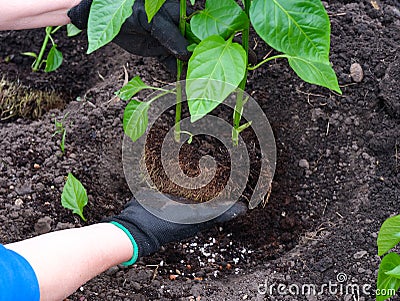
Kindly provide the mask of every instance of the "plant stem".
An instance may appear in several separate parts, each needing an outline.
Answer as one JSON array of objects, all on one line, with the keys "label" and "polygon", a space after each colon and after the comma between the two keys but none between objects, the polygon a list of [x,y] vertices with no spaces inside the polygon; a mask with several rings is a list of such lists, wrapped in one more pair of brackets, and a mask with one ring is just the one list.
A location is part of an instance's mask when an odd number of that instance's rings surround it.
[{"label": "plant stem", "polygon": [[150,100],[149,101],[150,104],[155,101],[163,97],[168,94],[173,93],[173,92],[167,90],[166,89],[163,93],[159,94]]},{"label": "plant stem", "polygon": [[64,26],[58,26],[53,30],[51,31],[51,35],[55,34],[58,30],[62,28]]},{"label": "plant stem", "polygon": [[[180,125],[182,108],[182,86],[180,82],[182,74],[183,66],[183,61],[177,59],[177,87],[176,102],[175,125],[174,137],[176,142],[180,142],[181,129]],[[186,0],[180,0],[180,15],[179,28],[182,35],[185,36],[186,30]]]},{"label": "plant stem", "polygon": [[151,86],[146,87],[151,90],[163,92],[166,92],[175,94],[177,93],[172,90],[165,89]]},{"label": "plant stem", "polygon": [[[233,122],[234,128],[232,131],[232,140],[234,145],[238,146],[239,136],[238,138],[239,133],[238,128],[239,128],[243,110],[244,102],[244,91],[246,87],[247,80],[248,74],[248,70],[246,67],[245,75],[242,81],[239,86],[239,89],[237,97],[236,104],[233,117]],[[248,60],[249,46],[250,26],[250,22],[249,22],[246,29],[242,33],[242,45],[246,52],[246,60]],[[246,15],[249,17],[249,12],[250,8],[251,0],[244,0],[243,2]],[[247,67],[247,62],[246,65]]]},{"label": "plant stem", "polygon": [[257,64],[258,65],[248,67],[248,70],[253,70],[257,69],[263,65],[264,64],[272,60],[278,59],[281,58],[288,58],[288,55],[287,55],[281,54],[283,55],[278,55],[270,57],[264,60]]},{"label": "plant stem", "polygon": [[52,27],[48,27],[47,29],[46,27],[46,35],[43,42],[41,49],[35,62],[32,68],[33,71],[36,72],[38,71],[43,60],[43,57],[48,43],[50,38],[50,35],[47,33],[52,31]]},{"label": "plant stem", "polygon": [[181,134],[185,134],[189,135],[189,139],[187,140],[188,144],[191,144],[193,140],[193,136],[194,137],[192,133],[187,131],[181,131]]},{"label": "plant stem", "polygon": [[[181,122],[182,102],[182,86],[180,82],[180,74],[177,78],[177,82],[176,86],[177,90],[176,97],[175,119],[175,127],[174,134],[175,140],[176,142],[180,142],[181,129],[180,120]],[[180,61],[179,60],[178,65],[179,67],[180,63]],[[180,73],[179,71],[178,74]]]},{"label": "plant stem", "polygon": [[185,36],[186,30],[186,1],[184,0],[180,0],[180,16],[179,25],[179,29],[182,35]]}]

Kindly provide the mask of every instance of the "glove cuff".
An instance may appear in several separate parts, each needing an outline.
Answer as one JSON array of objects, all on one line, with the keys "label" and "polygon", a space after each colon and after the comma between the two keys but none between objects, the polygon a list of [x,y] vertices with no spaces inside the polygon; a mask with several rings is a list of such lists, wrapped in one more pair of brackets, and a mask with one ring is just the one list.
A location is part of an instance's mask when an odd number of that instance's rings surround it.
[{"label": "glove cuff", "polygon": [[[156,239],[151,235],[142,230],[134,224],[122,216],[114,216],[116,217],[111,217],[103,219],[102,222],[110,222],[125,232],[131,240],[133,247],[136,252],[136,260],[141,257],[149,255],[157,251],[160,247],[160,246]],[[131,262],[134,257],[128,262]],[[134,248],[136,244],[136,249]]]},{"label": "glove cuff", "polygon": [[139,249],[137,244],[135,240],[129,231],[122,225],[117,222],[113,221],[109,222],[114,225],[123,231],[129,238],[133,246],[133,254],[132,258],[128,261],[122,263],[123,266],[129,266],[134,264],[137,260],[139,256]]}]

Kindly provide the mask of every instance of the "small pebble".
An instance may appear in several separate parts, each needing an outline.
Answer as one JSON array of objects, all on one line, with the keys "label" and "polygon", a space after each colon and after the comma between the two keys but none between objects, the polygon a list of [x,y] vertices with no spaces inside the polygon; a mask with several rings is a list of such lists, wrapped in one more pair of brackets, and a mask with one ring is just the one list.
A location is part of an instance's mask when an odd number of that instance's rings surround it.
[{"label": "small pebble", "polygon": [[39,234],[44,234],[50,232],[51,228],[51,225],[53,221],[50,217],[47,216],[43,218],[40,218],[37,222],[34,227],[36,233]]},{"label": "small pebble", "polygon": [[368,254],[368,252],[363,250],[364,251],[360,251],[354,254],[353,257],[355,259],[361,259],[363,257]]},{"label": "small pebble", "polygon": [[34,169],[38,170],[39,168],[40,170],[40,165],[36,163],[34,165]]},{"label": "small pebble", "polygon": [[362,81],[364,77],[363,69],[359,63],[353,63],[350,68],[350,75],[353,81],[358,83]]},{"label": "small pebble", "polygon": [[302,168],[309,169],[310,165],[309,167],[309,162],[305,159],[301,159],[298,164],[300,168],[301,167]]},{"label": "small pebble", "polygon": [[62,184],[64,181],[64,176],[59,176],[58,178],[57,176],[54,180],[54,183],[57,184]]},{"label": "small pebble", "polygon": [[15,206],[16,206],[20,207],[23,203],[23,200],[19,198],[18,197],[15,201]]}]

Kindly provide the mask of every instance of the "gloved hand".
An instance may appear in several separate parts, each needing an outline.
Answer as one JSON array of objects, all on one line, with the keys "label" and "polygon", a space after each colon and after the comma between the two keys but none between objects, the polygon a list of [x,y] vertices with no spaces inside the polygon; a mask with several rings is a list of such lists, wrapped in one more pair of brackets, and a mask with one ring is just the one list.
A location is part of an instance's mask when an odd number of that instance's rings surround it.
[{"label": "gloved hand", "polygon": [[[119,33],[113,41],[125,50],[133,54],[148,57],[157,57],[159,61],[165,65],[171,72],[176,72],[176,57],[184,61],[188,61],[190,57],[190,53],[187,49],[188,43],[181,34],[178,28],[179,20],[179,1],[173,0],[167,0],[149,24],[144,6],[144,0],[136,0],[133,6],[133,13],[124,23]],[[92,0],[83,0],[80,4],[71,9],[68,13],[68,15],[74,25],[81,29],[86,29]]]},{"label": "gloved hand", "polygon": [[167,243],[182,240],[193,236],[200,231],[210,228],[216,224],[225,222],[247,212],[247,206],[242,202],[237,202],[223,214],[215,218],[205,222],[194,224],[180,224],[167,221],[156,216],[148,211],[134,198],[125,206],[123,211],[117,216],[105,219],[104,222],[111,222],[119,227],[121,225],[130,233],[137,245],[138,250],[136,250],[137,254],[134,254],[134,260],[128,264],[132,264],[137,260],[136,256],[140,257],[149,255],[159,250],[161,246]]}]

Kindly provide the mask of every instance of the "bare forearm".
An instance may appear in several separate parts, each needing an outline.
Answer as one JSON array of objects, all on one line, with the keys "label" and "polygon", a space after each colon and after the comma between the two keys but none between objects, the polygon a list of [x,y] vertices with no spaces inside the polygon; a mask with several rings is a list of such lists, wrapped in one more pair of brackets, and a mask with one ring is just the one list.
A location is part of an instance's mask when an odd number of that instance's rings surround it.
[{"label": "bare forearm", "polygon": [[81,0],[18,0],[10,1],[0,0],[0,30],[13,30],[35,28],[50,26],[64,25],[70,23],[70,21],[67,15],[68,10],[80,3]]},{"label": "bare forearm", "polygon": [[109,268],[128,260],[132,257],[133,249],[129,237],[121,230],[112,224],[104,223],[86,227],[55,232],[43,235],[19,242],[7,245],[7,248],[13,250],[23,256],[30,264],[34,270],[38,279],[41,297],[41,301],[62,300],[72,293],[87,281]]}]

